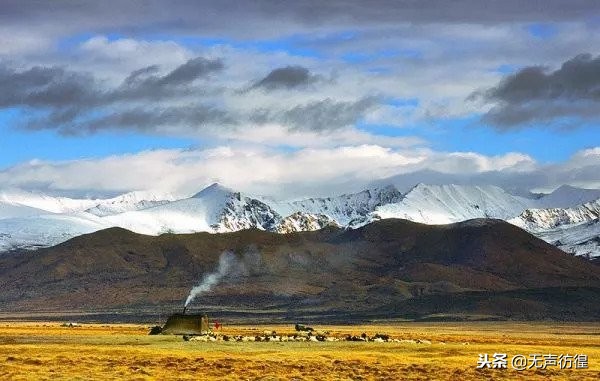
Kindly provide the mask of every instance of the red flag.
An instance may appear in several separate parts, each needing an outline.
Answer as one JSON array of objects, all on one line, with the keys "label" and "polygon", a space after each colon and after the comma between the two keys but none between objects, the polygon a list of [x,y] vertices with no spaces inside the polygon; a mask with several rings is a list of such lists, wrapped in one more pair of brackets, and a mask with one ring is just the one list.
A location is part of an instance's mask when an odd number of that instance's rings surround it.
[{"label": "red flag", "polygon": [[215,330],[221,329],[220,328],[222,325],[217,321],[215,321],[214,326]]}]

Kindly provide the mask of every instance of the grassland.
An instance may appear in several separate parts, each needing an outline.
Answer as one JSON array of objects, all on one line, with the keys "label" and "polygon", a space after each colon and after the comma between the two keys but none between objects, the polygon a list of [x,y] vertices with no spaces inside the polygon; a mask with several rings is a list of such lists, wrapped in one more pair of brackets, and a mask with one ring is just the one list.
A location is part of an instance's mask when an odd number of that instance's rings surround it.
[{"label": "grassland", "polygon": [[[56,323],[1,322],[0,327],[0,379],[5,380],[160,380],[183,379],[282,380],[479,380],[506,379],[559,380],[600,380],[600,324],[586,324],[479,322],[475,323],[406,323],[354,326],[316,326],[334,335],[386,333],[401,339],[428,340],[432,344],[356,342],[208,342],[186,342],[176,336],[147,336],[149,326],[86,324],[75,328],[63,327]],[[586,354],[589,358],[589,369],[557,369],[517,371],[513,369],[476,369],[478,353],[506,353],[510,356],[518,354]],[[266,330],[275,330],[279,333],[292,333],[293,326],[225,326],[222,334],[259,334]]]}]

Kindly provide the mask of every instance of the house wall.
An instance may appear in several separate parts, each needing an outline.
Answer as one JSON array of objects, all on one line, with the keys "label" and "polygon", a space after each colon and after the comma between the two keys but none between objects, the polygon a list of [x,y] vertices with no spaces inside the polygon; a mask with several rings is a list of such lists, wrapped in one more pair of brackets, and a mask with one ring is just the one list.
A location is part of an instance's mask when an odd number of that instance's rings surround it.
[{"label": "house wall", "polygon": [[210,332],[209,320],[206,315],[195,314],[191,315],[175,314],[169,317],[163,328],[162,333],[167,334],[183,335],[184,334],[197,334],[195,335],[205,334]]}]

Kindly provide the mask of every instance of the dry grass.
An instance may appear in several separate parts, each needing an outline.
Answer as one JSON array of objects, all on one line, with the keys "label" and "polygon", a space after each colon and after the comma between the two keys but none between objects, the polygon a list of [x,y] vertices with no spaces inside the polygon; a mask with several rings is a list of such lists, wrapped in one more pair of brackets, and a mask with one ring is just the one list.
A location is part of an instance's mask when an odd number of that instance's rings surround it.
[{"label": "dry grass", "polygon": [[[274,342],[248,343],[218,342],[214,343],[186,342],[176,336],[147,336],[148,327],[137,325],[86,325],[74,328],[61,327],[56,323],[0,323],[0,379],[17,380],[109,380],[126,379],[141,380],[160,379],[305,380],[473,380],[507,379],[568,380],[600,380],[600,324],[516,323],[474,323],[406,323],[360,326],[333,326],[315,327],[335,334],[386,333],[398,338],[430,340],[433,344],[332,342],[316,343],[284,343]],[[485,369],[475,370],[478,353],[506,352],[510,355],[540,353],[565,354],[583,353],[589,356],[589,370],[552,370],[525,371]],[[260,326],[254,327],[224,326],[223,334],[259,334],[266,330],[274,330],[280,333],[292,332],[292,326]]]}]

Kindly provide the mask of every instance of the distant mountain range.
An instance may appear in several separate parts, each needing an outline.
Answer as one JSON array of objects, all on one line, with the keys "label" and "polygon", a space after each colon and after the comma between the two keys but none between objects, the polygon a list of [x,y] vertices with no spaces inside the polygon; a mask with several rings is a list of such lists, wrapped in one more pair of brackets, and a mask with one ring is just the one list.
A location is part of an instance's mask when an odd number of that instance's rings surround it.
[{"label": "distant mountain range", "polygon": [[433,185],[419,184],[404,192],[391,185],[365,190],[361,192],[332,197],[282,201],[243,193],[213,184],[190,198],[179,199],[169,194],[146,192],[133,192],[109,199],[71,199],[15,190],[0,192],[0,251],[40,248],[55,245],[77,236],[112,227],[121,227],[141,234],[156,235],[165,233],[230,232],[253,228],[270,232],[285,233],[316,230],[331,226],[354,229],[377,220],[397,218],[428,224],[448,224],[476,218],[491,218],[502,219],[520,227],[570,253],[591,258],[600,256],[600,191],[563,186],[548,194],[537,194],[516,195],[495,186],[451,185]]},{"label": "distant mountain range", "polygon": [[[215,318],[244,318],[284,321],[350,321],[378,319],[518,319],[599,320],[600,314],[600,266],[587,260],[569,255],[511,224],[495,219],[478,219],[446,225],[426,225],[398,219],[386,219],[351,229],[331,227],[312,232],[281,234],[252,229],[229,233],[164,234],[159,236],[140,235],[120,228],[112,228],[80,236],[53,247],[30,251],[6,253],[0,256],[0,309],[14,313],[40,311],[58,316],[60,312],[77,313],[108,313],[116,320],[129,313],[136,320],[155,319],[159,312],[179,311],[191,287],[218,268],[220,282],[207,292],[198,296],[190,308],[209,312]],[[220,265],[222,258],[227,258],[228,266]]]}]

